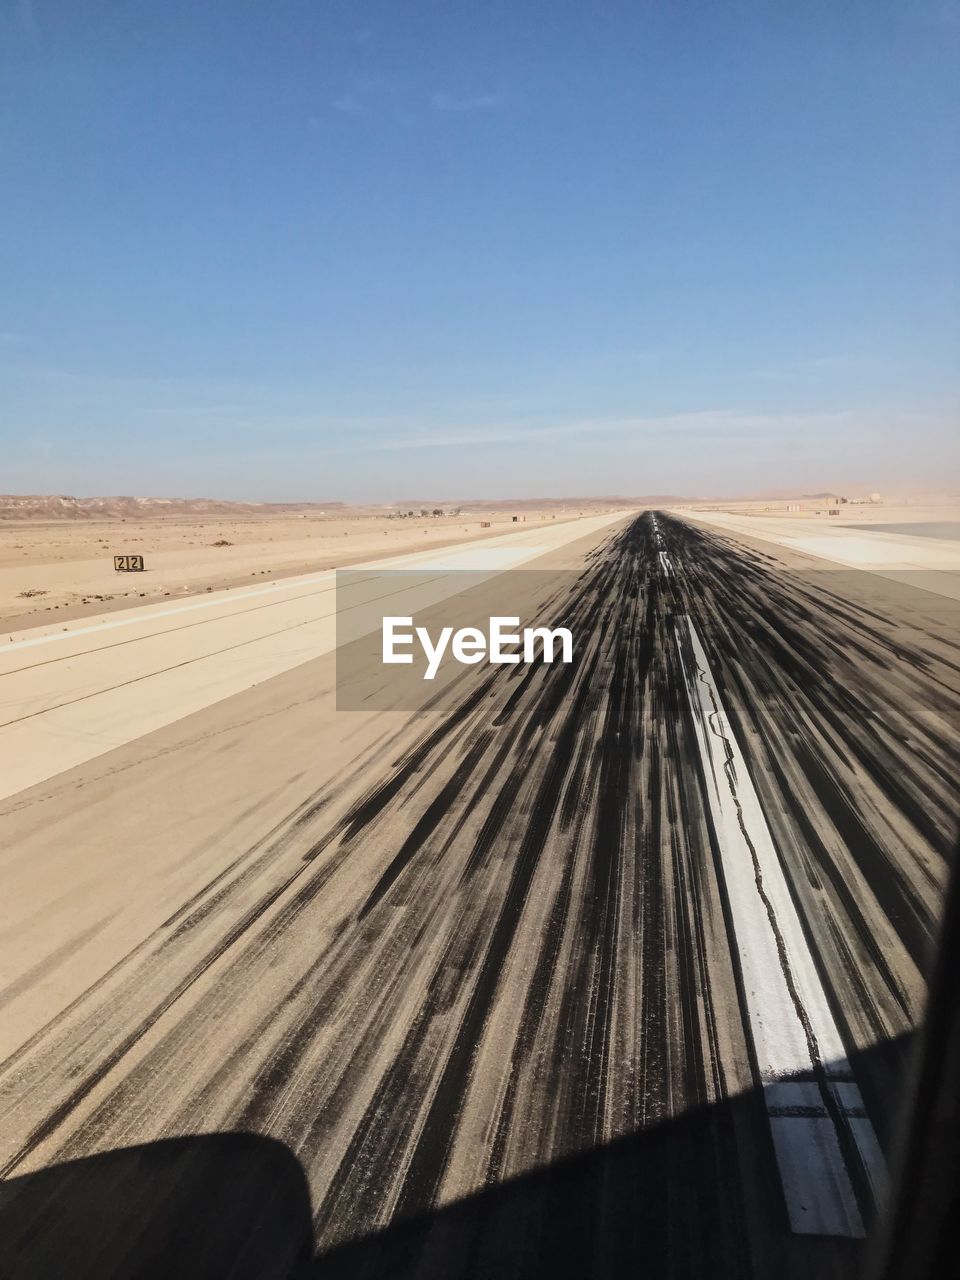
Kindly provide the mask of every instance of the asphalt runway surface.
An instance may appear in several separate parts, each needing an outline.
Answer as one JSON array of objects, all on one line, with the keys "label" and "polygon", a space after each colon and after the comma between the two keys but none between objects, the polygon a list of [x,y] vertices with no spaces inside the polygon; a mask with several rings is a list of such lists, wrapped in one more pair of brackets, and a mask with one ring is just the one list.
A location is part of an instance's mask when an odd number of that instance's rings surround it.
[{"label": "asphalt runway surface", "polygon": [[[0,1064],[0,1274],[6,1276],[469,1277],[851,1277],[861,1273],[920,1017],[955,832],[960,653],[954,603],[868,574],[789,565],[775,552],[648,512],[588,541],[555,615],[581,639],[573,666],[478,668],[441,691],[428,714],[333,712],[330,660],[299,668],[83,768],[73,780],[6,807],[0,829],[11,864],[50,878],[49,902],[69,914],[74,858],[106,859],[47,957],[7,980],[0,1002],[22,1001],[24,1034]],[[127,843],[141,861],[127,911],[109,904],[123,870],[105,851]]]}]

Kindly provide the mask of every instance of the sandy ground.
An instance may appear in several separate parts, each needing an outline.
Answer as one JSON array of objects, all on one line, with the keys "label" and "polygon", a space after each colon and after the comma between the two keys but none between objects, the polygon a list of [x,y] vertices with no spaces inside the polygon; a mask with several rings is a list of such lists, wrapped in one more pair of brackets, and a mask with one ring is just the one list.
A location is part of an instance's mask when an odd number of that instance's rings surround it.
[{"label": "sandy ground", "polygon": [[[589,534],[544,558],[579,567],[560,604],[586,645],[576,668],[496,669],[448,687],[429,715],[335,711],[333,654],[303,662],[36,785],[0,805],[4,1060],[0,1066],[6,1272],[18,1279],[64,1272],[81,1277],[141,1275],[153,1240],[191,1245],[176,1274],[288,1279],[297,1253],[325,1278],[631,1275],[651,1266],[669,1280],[795,1280],[859,1275],[861,1241],[790,1233],[737,973],[744,940],[731,922],[692,690],[696,680],[677,620],[692,619],[748,768],[867,1115],[889,1151],[956,829],[957,624],[951,600],[870,574],[817,570],[814,558],[690,523],[647,515]],[[39,665],[53,645],[11,654]],[[263,1218],[279,1184],[286,1212]],[[866,1214],[871,1194],[850,1166]]]},{"label": "sandy ground", "polygon": [[[0,622],[7,630],[51,619],[73,618],[151,600],[188,595],[264,579],[348,565],[381,556],[481,539],[516,529],[515,511],[436,518],[395,518],[358,514],[328,518],[284,515],[235,519],[154,519],[135,522],[12,522],[0,524]],[[565,522],[606,509],[588,504],[565,511],[530,509],[524,512],[525,527]],[[112,556],[127,553],[144,556],[146,572],[125,574],[114,572]]]},{"label": "sandy ground", "polygon": [[784,517],[807,524],[829,526],[892,524],[905,525],[935,522],[960,523],[960,496],[933,495],[923,498],[882,500],[878,502],[850,501],[845,503],[796,499],[762,500],[722,503],[695,503],[674,507],[679,512],[704,513],[712,511],[744,516],[763,522],[765,518]]}]

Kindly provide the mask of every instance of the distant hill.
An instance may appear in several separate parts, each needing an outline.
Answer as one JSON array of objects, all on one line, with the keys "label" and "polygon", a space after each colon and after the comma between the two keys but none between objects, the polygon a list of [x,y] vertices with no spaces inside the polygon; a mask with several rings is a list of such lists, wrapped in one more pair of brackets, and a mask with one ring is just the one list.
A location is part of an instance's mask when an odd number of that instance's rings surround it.
[{"label": "distant hill", "polygon": [[674,504],[692,501],[689,497],[672,495],[624,496],[602,496],[539,497],[472,499],[449,499],[441,500],[420,498],[399,500],[391,505],[398,509],[442,508],[457,507],[465,511],[504,511],[517,509],[556,510],[563,508],[625,507]]},{"label": "distant hill", "polygon": [[18,521],[27,520],[52,521],[146,519],[176,516],[193,517],[206,516],[237,516],[249,514],[318,513],[345,509],[341,502],[276,504],[234,502],[202,498],[173,499],[125,496],[80,498],[66,495],[0,495],[0,521]]}]

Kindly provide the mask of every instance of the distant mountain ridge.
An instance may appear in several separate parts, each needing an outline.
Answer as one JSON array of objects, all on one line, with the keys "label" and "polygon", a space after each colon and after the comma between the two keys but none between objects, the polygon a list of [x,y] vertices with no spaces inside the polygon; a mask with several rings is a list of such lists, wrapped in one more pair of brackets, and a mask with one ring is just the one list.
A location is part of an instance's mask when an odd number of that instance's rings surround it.
[{"label": "distant mountain ridge", "polygon": [[663,494],[453,499],[417,498],[378,503],[347,503],[340,501],[294,502],[279,503],[234,501],[209,498],[165,498],[127,495],[82,497],[70,495],[0,494],[0,522],[33,521],[135,520],[178,516],[183,517],[306,514],[374,514],[439,509],[481,512],[537,510],[558,511],[576,509],[650,507],[754,501],[820,501],[837,496],[838,489],[811,494],[783,491],[733,496]]},{"label": "distant mountain ridge", "polygon": [[504,498],[450,499],[441,500],[420,498],[399,500],[389,505],[401,509],[407,508],[458,507],[463,510],[506,510],[530,508],[545,510],[585,506],[627,506],[661,504],[668,505],[700,500],[687,496],[658,494],[635,496],[611,495],[587,496]]},{"label": "distant mountain ridge", "polygon": [[94,497],[83,498],[67,495],[0,495],[0,521],[38,520],[146,519],[180,515],[184,516],[304,513],[344,509],[343,502],[292,503],[267,503],[235,502],[203,498],[182,498],[172,499],[128,496]]}]

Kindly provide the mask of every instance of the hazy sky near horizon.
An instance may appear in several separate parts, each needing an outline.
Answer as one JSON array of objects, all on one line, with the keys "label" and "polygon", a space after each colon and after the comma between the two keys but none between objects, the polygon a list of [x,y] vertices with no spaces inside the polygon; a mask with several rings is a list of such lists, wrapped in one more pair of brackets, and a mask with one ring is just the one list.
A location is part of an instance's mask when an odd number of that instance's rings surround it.
[{"label": "hazy sky near horizon", "polygon": [[125,0],[0,0],[0,491],[193,495],[272,500],[549,495],[553,493],[738,493],[764,488],[956,486],[960,361],[960,0],[635,0],[596,4],[550,0],[264,0],[249,3]]}]

